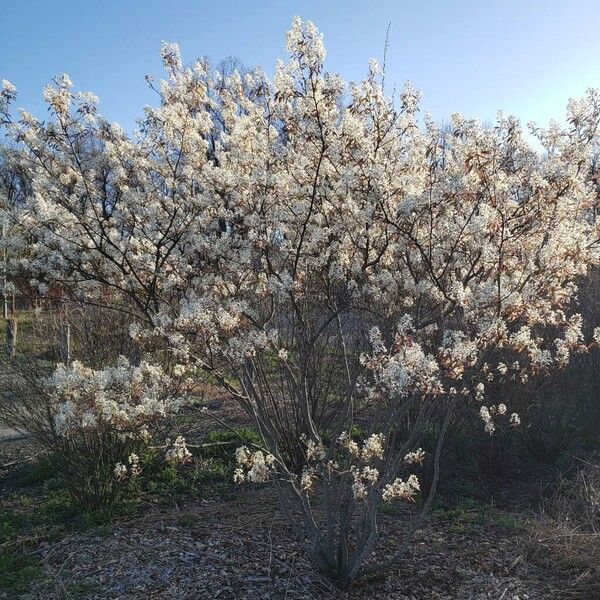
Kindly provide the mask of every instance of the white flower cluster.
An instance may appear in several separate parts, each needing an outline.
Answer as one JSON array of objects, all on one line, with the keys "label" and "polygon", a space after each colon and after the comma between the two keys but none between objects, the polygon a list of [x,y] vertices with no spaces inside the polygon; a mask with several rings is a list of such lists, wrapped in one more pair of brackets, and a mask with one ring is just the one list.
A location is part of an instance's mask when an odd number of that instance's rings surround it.
[{"label": "white flower cluster", "polygon": [[121,432],[144,434],[145,426],[176,413],[181,405],[181,399],[170,396],[171,379],[159,368],[144,362],[133,366],[125,357],[120,357],[116,366],[98,370],[92,369],[75,360],[70,367],[60,364],[46,384],[52,401],[54,413],[54,421],[57,433],[67,436],[78,430],[93,430],[97,428],[110,427]]},{"label": "white flower cluster", "polygon": [[369,492],[369,488],[375,485],[378,481],[379,477],[379,473],[378,469],[368,466],[366,466],[361,469],[355,467],[351,469],[354,481],[353,480],[352,489],[353,495],[356,500],[365,500]]},{"label": "white flower cluster", "polygon": [[391,484],[387,484],[383,489],[382,496],[383,501],[387,502],[395,500],[399,500],[414,501],[415,496],[420,490],[420,485],[417,477],[413,474],[410,474],[406,481],[400,478],[395,479]]},{"label": "white flower cluster", "polygon": [[384,447],[385,438],[382,433],[373,434],[363,441],[362,448],[357,442],[353,440],[348,432],[342,432],[338,438],[339,445],[345,449],[354,457],[364,462],[369,462],[377,459],[382,460],[385,451]]},{"label": "white flower cluster", "polygon": [[298,17],[294,17],[291,28],[287,35],[287,49],[294,58],[299,61],[300,67],[319,71],[323,65],[326,55],[326,51],[323,42],[323,37],[312,22],[304,22]]},{"label": "white flower cluster", "polygon": [[[496,424],[494,421],[494,416],[503,416],[507,414],[507,408],[505,404],[499,403],[497,406],[493,405],[488,407],[486,406],[481,406],[479,414],[484,423],[485,432],[491,435],[496,431]],[[516,413],[511,413],[509,420],[509,425],[513,427],[518,427],[521,423],[520,416]]]},{"label": "white flower cluster", "polygon": [[160,54],[165,68],[177,72],[182,68],[182,62],[178,44],[170,42],[163,42],[161,46]]},{"label": "white flower cluster", "polygon": [[114,473],[118,480],[121,481],[125,480],[127,477],[128,471],[127,466],[119,462],[115,465],[114,472]]},{"label": "white flower cluster", "polygon": [[370,333],[371,344],[373,352],[372,356],[362,355],[361,360],[365,367],[373,373],[375,389],[383,390],[393,398],[401,398],[410,393],[418,392],[425,395],[441,393],[442,385],[439,376],[439,364],[433,356],[425,353],[422,347],[410,333],[411,319],[406,317],[399,324],[393,347],[388,351],[383,341],[381,333],[378,328],[373,328]]},{"label": "white flower cluster", "polygon": [[191,462],[192,458],[192,453],[187,449],[185,438],[182,436],[178,436],[168,448],[165,455],[167,462],[174,464],[185,464]]},{"label": "white flower cluster", "polygon": [[425,459],[426,455],[425,451],[421,448],[418,448],[416,451],[410,452],[405,455],[404,460],[405,464],[417,464],[422,465]]},{"label": "white flower cluster", "polygon": [[123,481],[130,477],[138,477],[141,473],[141,468],[139,462],[139,458],[137,454],[133,453],[128,456],[129,469],[124,463],[118,462],[114,468],[114,473],[116,477],[119,481]]},{"label": "white flower cluster", "polygon": [[301,436],[301,440],[307,448],[305,452],[307,461],[311,462],[313,461],[320,460],[325,457],[326,451],[324,446],[322,442],[309,439],[306,435],[302,434]]},{"label": "white flower cluster", "polygon": [[302,472],[300,480],[300,488],[303,493],[310,494],[313,490],[316,479],[315,470],[309,467],[305,467]]},{"label": "white flower cluster", "polygon": [[260,450],[252,452],[247,446],[242,446],[237,448],[235,453],[238,466],[234,473],[234,480],[237,484],[246,481],[256,483],[263,483],[267,481],[274,471],[275,463],[275,457],[271,454]]},{"label": "white flower cluster", "polygon": [[141,471],[141,468],[139,464],[139,458],[137,454],[133,453],[128,457],[128,461],[130,465],[130,473],[132,477],[136,477],[140,475]]},{"label": "white flower cluster", "polygon": [[481,406],[480,411],[480,416],[484,423],[485,431],[491,435],[495,432],[496,427],[493,421],[491,412],[489,408],[485,406]]}]

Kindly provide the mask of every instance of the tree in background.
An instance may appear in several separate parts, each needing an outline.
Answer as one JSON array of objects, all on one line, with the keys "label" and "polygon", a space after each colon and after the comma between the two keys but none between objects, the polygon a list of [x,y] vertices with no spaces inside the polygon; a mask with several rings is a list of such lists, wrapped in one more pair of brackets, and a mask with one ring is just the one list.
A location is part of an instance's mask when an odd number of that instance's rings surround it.
[{"label": "tree in background", "polygon": [[[31,193],[31,187],[27,172],[22,164],[19,149],[14,146],[1,146],[0,151],[0,198],[2,281],[3,311],[6,327],[6,353],[12,359],[16,356],[18,322],[17,303],[16,298],[19,294],[19,279],[20,271],[17,265],[26,250],[24,236],[20,235],[19,230],[11,226],[26,203],[26,199]],[[0,108],[14,97],[14,93],[10,87],[4,86]]]}]

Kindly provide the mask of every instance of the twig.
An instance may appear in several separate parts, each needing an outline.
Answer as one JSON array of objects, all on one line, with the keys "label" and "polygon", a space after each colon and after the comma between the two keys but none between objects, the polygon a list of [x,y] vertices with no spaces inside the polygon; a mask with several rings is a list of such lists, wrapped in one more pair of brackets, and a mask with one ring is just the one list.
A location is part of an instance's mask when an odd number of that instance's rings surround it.
[{"label": "twig", "polygon": [[0,470],[4,470],[10,468],[19,464],[29,462],[33,460],[45,451],[43,451],[43,450],[39,452],[30,457],[25,458],[23,459],[19,459],[0,465]]}]

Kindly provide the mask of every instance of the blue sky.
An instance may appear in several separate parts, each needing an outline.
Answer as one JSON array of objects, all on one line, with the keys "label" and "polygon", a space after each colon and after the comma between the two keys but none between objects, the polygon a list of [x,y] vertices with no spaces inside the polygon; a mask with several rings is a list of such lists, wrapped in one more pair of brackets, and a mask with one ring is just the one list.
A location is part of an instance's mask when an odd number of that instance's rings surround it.
[{"label": "blue sky", "polygon": [[277,57],[285,57],[284,35],[294,14],[314,21],[324,34],[328,53],[327,67],[355,81],[365,74],[369,57],[382,58],[387,25],[391,21],[390,45],[387,61],[387,83],[400,85],[408,78],[424,95],[422,107],[440,121],[456,111],[485,120],[493,119],[499,107],[524,119],[546,123],[551,118],[562,118],[568,97],[581,96],[587,87],[600,87],[600,0],[251,0],[245,1],[161,0],[3,0],[0,34],[0,77],[10,80],[20,90],[17,104],[42,117],[45,113],[40,90],[55,75],[68,72],[79,90],[91,90],[100,97],[102,114],[130,129],[144,104],[155,101],[144,80],[145,73],[160,75],[159,47],[161,40],[178,41],[185,60],[207,55],[217,60],[235,55],[248,65],[261,64],[269,74]]}]

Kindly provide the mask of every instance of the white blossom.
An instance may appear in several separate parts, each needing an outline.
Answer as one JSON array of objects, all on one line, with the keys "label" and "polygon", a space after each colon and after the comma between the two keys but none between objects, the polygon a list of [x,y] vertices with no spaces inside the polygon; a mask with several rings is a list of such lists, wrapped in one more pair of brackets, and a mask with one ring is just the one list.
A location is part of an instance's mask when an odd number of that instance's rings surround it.
[{"label": "white blossom", "polygon": [[100,371],[92,369],[75,360],[70,367],[59,364],[51,378],[47,380],[46,386],[51,398],[57,432],[62,435],[68,436],[79,428],[86,430],[110,427],[123,432],[140,432],[144,425],[157,419],[163,419],[177,412],[181,404],[181,399],[170,396],[171,381],[161,369],[143,362],[136,366],[131,365],[127,359],[120,357],[115,367],[108,367]]},{"label": "white blossom", "polygon": [[373,434],[364,441],[360,456],[363,461],[368,462],[377,459],[381,460],[384,455],[384,441],[385,439],[383,434],[379,433],[380,434]]},{"label": "white blossom", "polygon": [[182,436],[178,436],[166,451],[166,460],[171,463],[176,464],[184,464],[190,462],[192,458],[192,453],[187,449],[185,438]]},{"label": "white blossom", "polygon": [[114,469],[114,473],[118,480],[123,480],[127,477],[128,471],[127,467],[120,462],[116,464]]},{"label": "white blossom", "polygon": [[493,421],[490,409],[483,405],[480,409],[480,416],[484,423],[486,433],[490,434],[490,435],[494,433],[496,426]]},{"label": "white blossom", "polygon": [[300,489],[305,493],[310,493],[313,489],[314,484],[315,480],[315,474],[313,470],[308,468],[304,468],[300,480]]},{"label": "white blossom", "polygon": [[400,478],[396,478],[393,483],[387,485],[383,488],[382,495],[383,502],[388,502],[394,500],[401,500],[414,501],[414,497],[420,490],[420,485],[417,477],[412,473],[405,481]]},{"label": "white blossom", "polygon": [[421,447],[416,450],[417,451],[410,452],[405,455],[404,460],[405,464],[421,464],[424,462],[426,454]]},{"label": "white blossom", "polygon": [[268,480],[273,472],[275,463],[275,457],[271,454],[259,450],[254,452],[250,451],[246,446],[241,446],[236,449],[236,460],[239,465],[234,474],[234,481],[240,483],[245,480],[250,482],[259,483],[263,483]]}]

